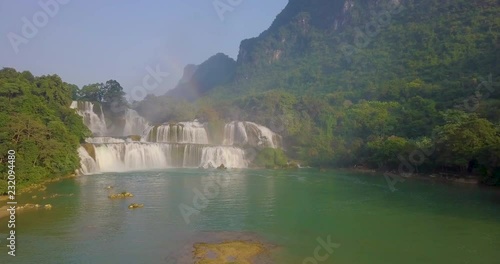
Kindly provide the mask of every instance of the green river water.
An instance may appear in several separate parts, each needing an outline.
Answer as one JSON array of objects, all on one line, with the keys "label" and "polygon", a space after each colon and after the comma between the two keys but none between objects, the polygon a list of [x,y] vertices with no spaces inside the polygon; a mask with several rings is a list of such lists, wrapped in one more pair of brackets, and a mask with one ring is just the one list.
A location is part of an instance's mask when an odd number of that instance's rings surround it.
[{"label": "green river water", "polygon": [[[457,263],[500,263],[500,194],[498,190],[474,186],[440,183],[427,180],[409,180],[396,184],[396,191],[391,191],[384,177],[341,171],[320,172],[314,169],[289,170],[241,170],[215,171],[196,169],[171,169],[159,171],[115,173],[79,177],[49,184],[46,189],[18,196],[19,203],[53,204],[51,210],[35,209],[18,213],[16,225],[17,242],[16,257],[7,256],[7,218],[0,219],[0,263],[192,263],[190,252],[193,243],[217,238],[224,240],[245,239],[259,240],[271,246],[270,263],[330,263],[334,264],[391,263],[434,263],[438,264]],[[131,191],[136,197],[120,200],[108,199],[110,192]],[[330,240],[336,247],[328,253],[322,248],[319,240]],[[130,210],[126,207],[132,202],[143,203],[145,208]],[[315,250],[319,246],[322,259],[314,259]],[[207,200],[200,199],[200,194],[205,192]],[[110,185],[115,186],[112,191],[104,189]],[[198,211],[191,215],[187,207]]]}]

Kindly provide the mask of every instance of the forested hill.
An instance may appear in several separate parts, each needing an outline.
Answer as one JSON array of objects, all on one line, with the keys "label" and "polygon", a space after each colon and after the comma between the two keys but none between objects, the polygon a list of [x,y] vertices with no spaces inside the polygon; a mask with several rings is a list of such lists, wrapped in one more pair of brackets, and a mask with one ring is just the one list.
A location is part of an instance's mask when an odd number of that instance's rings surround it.
[{"label": "forested hill", "polygon": [[[68,175],[75,172],[80,166],[80,162],[77,149],[86,136],[90,136],[90,132],[83,122],[82,118],[70,107],[73,92],[77,87],[62,81],[58,75],[51,75],[36,77],[27,71],[19,72],[10,68],[0,69],[0,171],[1,175],[0,188],[0,195],[7,191],[7,178],[9,170],[13,170],[16,177],[16,186],[19,188],[48,179]],[[13,160],[8,157],[9,150],[15,151],[15,162],[7,162]]]},{"label": "forested hill", "polygon": [[407,95],[409,86],[418,86],[419,95],[427,97],[442,97],[450,107],[450,98],[461,98],[469,96],[475,89],[474,80],[500,72],[498,63],[500,42],[498,36],[500,29],[498,15],[500,7],[498,0],[451,0],[445,1],[423,0],[384,0],[380,1],[358,0],[291,0],[269,28],[258,37],[242,41],[237,61],[236,74],[233,81],[214,91],[217,96],[231,97],[271,90],[282,89],[295,94],[335,92],[349,99],[388,100],[398,100]]},{"label": "forested hill", "polygon": [[[500,67],[500,17],[500,2],[495,0],[450,0],[446,1],[424,0],[291,0],[266,31],[257,37],[242,41],[232,77],[228,79],[210,75],[210,79],[227,80],[205,88],[194,104],[183,103],[181,108],[162,108],[162,103],[174,99],[167,97],[149,97],[138,106],[158,109],[155,118],[163,122],[171,117],[186,116],[213,119],[237,119],[254,121],[266,125],[283,136],[289,157],[317,166],[362,166],[398,172],[402,164],[410,164],[411,172],[436,172],[445,171],[464,174],[483,174],[483,183],[500,184]],[[416,154],[421,159],[412,164]],[[198,78],[195,82],[204,83],[203,78]],[[205,63],[205,72],[211,63]]]}]

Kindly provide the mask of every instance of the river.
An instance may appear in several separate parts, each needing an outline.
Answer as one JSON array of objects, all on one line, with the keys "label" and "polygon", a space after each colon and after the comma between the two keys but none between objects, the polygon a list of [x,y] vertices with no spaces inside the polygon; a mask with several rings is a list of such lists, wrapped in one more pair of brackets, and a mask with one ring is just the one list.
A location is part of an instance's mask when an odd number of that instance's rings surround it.
[{"label": "river", "polygon": [[[498,190],[465,185],[457,185],[421,180],[409,180],[397,184],[392,192],[384,177],[341,171],[320,172],[316,169],[282,170],[234,169],[225,171],[184,168],[142,172],[110,173],[82,176],[49,184],[46,190],[23,194],[17,198],[20,203],[52,204],[52,209],[27,209],[18,213],[16,227],[17,240],[16,257],[10,257],[5,246],[8,229],[6,218],[0,219],[0,232],[1,242],[0,263],[182,263],[191,259],[190,249],[194,243],[217,236],[225,240],[244,239],[256,240],[271,246],[269,258],[275,263],[333,263],[338,264],[359,263],[437,263],[500,263],[500,196]],[[136,195],[130,199],[108,199],[110,193],[126,191]],[[131,210],[127,207],[131,202],[144,204],[143,208]],[[328,251],[321,247],[321,241],[334,244]],[[320,253],[321,259],[315,258],[315,250]]]}]

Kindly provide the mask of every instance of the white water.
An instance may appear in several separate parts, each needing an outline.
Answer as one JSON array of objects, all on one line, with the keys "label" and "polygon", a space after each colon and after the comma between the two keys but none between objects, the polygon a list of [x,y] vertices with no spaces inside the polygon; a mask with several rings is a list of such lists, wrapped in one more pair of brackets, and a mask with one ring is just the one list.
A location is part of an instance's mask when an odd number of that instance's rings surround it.
[{"label": "white water", "polygon": [[102,106],[99,105],[100,115],[96,114],[94,111],[95,104],[85,101],[73,101],[69,108],[76,109],[78,114],[83,117],[85,125],[91,130],[94,135],[99,137],[110,136],[119,136],[142,135],[149,126],[148,122],[134,110],[130,109],[126,110],[123,116],[123,129],[120,124],[119,133],[116,133],[116,127],[112,124],[107,124],[106,121]]},{"label": "white water", "polygon": [[92,138],[86,138],[84,142],[97,144],[112,143],[123,143],[127,142],[123,139],[110,137],[90,137]]},{"label": "white water", "polygon": [[224,138],[223,145],[246,145],[248,144],[256,146],[262,146],[267,147],[276,148],[280,147],[280,136],[273,132],[268,128],[252,122],[241,122],[233,121],[233,122],[226,124],[224,131]]},{"label": "white water", "polygon": [[[128,109],[123,117],[123,130],[118,129],[111,124],[112,129],[108,129],[101,105],[99,115],[93,111],[96,106],[90,102],[75,102],[70,105],[83,117],[84,122],[97,137],[85,139],[91,146],[82,147],[78,149],[81,160],[81,173],[88,174],[106,172],[119,172],[126,171],[160,169],[178,167],[201,167],[205,168],[218,167],[223,164],[229,168],[247,168],[250,162],[245,159],[245,151],[238,146],[248,145],[252,146],[277,148],[281,146],[281,138],[268,128],[251,122],[232,122],[225,125],[224,129],[223,146],[209,146],[209,136],[205,124],[197,122],[182,122],[174,124],[166,124],[158,126],[152,126],[134,110]],[[119,137],[123,137],[131,135],[142,135],[141,142],[136,142],[129,138],[114,138],[110,134]],[[88,147],[94,147],[95,158],[91,156],[87,151]]]},{"label": "white water", "polygon": [[81,166],[79,171],[80,173],[85,175],[97,172],[99,171],[97,163],[95,161],[88,153],[83,147],[78,147],[78,151],[80,158],[80,162]]},{"label": "white water", "polygon": [[245,126],[243,122],[232,122],[230,123],[225,125],[224,132],[224,136],[223,145],[232,145],[239,144],[244,145],[249,142],[248,141],[248,136],[246,132]]},{"label": "white water", "polygon": [[180,167],[217,167],[223,164],[229,168],[244,168],[248,166],[248,162],[244,158],[245,154],[243,150],[235,147],[217,147],[189,144],[148,143],[128,142],[130,143],[106,144],[93,144],[95,152],[95,161],[82,146],[78,151],[82,160],[82,173],[86,174],[106,172],[118,172],[140,170],[162,169]]},{"label": "white water", "polygon": [[143,136],[143,140],[151,142],[183,143],[204,144],[209,144],[208,135],[204,124],[203,124],[196,121],[192,122],[182,122],[174,124],[166,124],[158,126],[150,127]]},{"label": "white water", "polygon": [[142,135],[149,126],[148,122],[142,117],[134,110],[130,109],[127,109],[124,117],[125,119],[125,123],[122,136],[138,135]]},{"label": "white water", "polygon": [[97,115],[94,111],[94,104],[90,102],[86,102],[82,101],[80,102],[74,100],[69,108],[76,109],[78,114],[83,117],[84,123],[91,131],[94,135],[99,136],[103,136],[107,135],[107,127],[102,108],[102,106],[99,106],[101,115]]},{"label": "white water", "polygon": [[229,168],[246,168],[248,165],[248,160],[244,159],[245,153],[243,149],[238,148],[234,147],[229,147],[217,146],[215,147],[207,147],[203,148],[200,167],[207,168],[217,167],[223,164]]}]

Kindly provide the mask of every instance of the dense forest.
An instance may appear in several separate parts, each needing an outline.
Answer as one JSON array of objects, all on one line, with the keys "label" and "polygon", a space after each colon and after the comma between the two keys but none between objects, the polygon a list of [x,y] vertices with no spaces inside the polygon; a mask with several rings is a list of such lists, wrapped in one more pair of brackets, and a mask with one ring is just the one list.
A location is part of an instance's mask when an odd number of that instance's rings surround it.
[{"label": "dense forest", "polygon": [[98,83],[86,85],[80,89],[76,85],[63,82],[59,76],[51,75],[36,77],[27,71],[19,72],[11,68],[5,68],[0,71],[0,132],[0,172],[3,179],[0,183],[0,194],[7,191],[8,151],[13,149],[16,153],[15,169],[16,185],[20,188],[46,180],[69,175],[75,172],[80,166],[80,160],[76,149],[92,134],[84,124],[82,118],[70,107],[72,100],[81,100],[90,101],[101,104],[111,118],[119,116],[128,105],[125,99],[122,86],[116,80],[110,80],[105,83]]},{"label": "dense forest", "polygon": [[[400,173],[414,173],[449,172],[459,175],[474,174],[483,175],[483,183],[500,185],[500,91],[499,60],[500,5],[496,0],[407,1],[330,1],[326,0],[310,1],[291,0],[269,28],[258,37],[242,41],[232,78],[228,81],[226,72],[220,71],[221,77],[210,76],[211,87],[190,87],[191,91],[200,91],[195,98],[168,93],[164,96],[149,96],[143,101],[135,104],[138,111],[154,122],[199,118],[205,121],[216,120],[248,120],[263,124],[283,136],[287,155],[309,165],[327,167],[364,167]],[[221,62],[212,64],[212,70],[221,68]],[[208,60],[203,64],[204,72],[211,66]],[[192,67],[188,79],[196,74],[196,67]],[[204,83],[199,78],[190,83]]]},{"label": "dense forest", "polygon": [[29,71],[19,72],[10,68],[0,70],[0,171],[2,180],[0,184],[0,194],[7,191],[8,151],[13,149],[16,153],[15,165],[16,185],[19,188],[48,179],[68,175],[74,172],[80,165],[77,149],[84,138],[90,135],[90,131],[83,123],[81,116],[77,115],[70,107],[74,85],[63,82],[59,76],[53,75],[34,77]]}]

